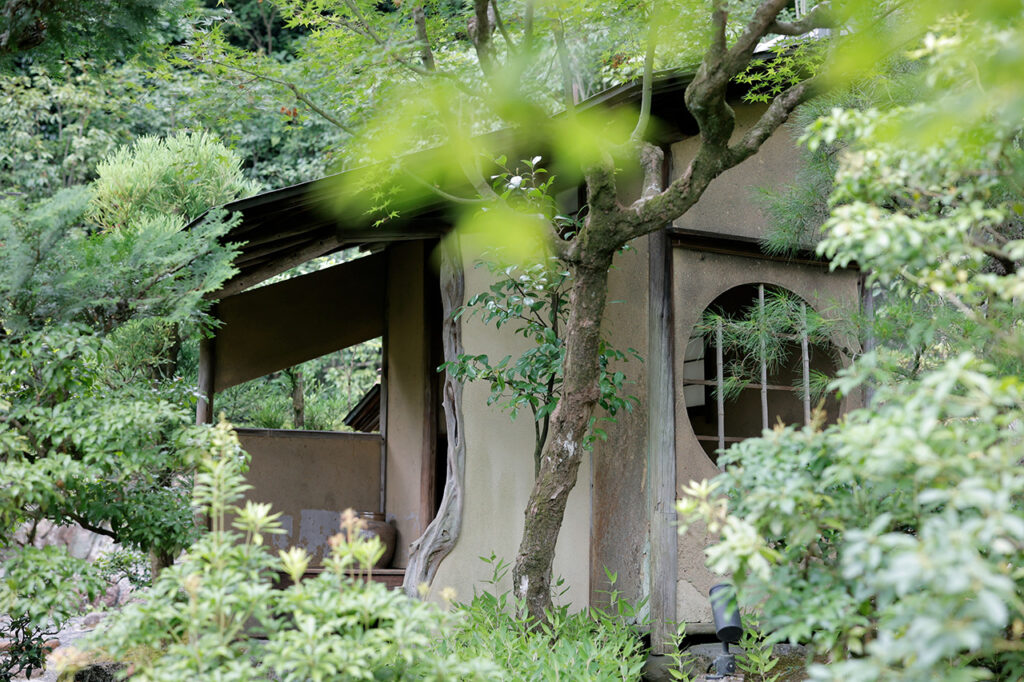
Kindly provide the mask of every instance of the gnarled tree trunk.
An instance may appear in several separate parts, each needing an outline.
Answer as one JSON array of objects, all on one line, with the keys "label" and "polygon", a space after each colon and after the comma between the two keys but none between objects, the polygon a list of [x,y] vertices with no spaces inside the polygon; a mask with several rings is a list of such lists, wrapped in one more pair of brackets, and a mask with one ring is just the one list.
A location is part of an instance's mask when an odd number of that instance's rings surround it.
[{"label": "gnarled tree trunk", "polygon": [[540,468],[526,508],[524,532],[513,570],[513,587],[516,597],[524,600],[527,611],[540,621],[551,604],[551,578],[554,553],[569,494],[575,485],[585,446],[585,440],[600,394],[600,325],[607,299],[608,272],[615,249],[599,248],[595,254],[571,266],[573,276],[566,333],[566,354],[563,367],[563,394],[551,418],[547,440],[541,455]]}]

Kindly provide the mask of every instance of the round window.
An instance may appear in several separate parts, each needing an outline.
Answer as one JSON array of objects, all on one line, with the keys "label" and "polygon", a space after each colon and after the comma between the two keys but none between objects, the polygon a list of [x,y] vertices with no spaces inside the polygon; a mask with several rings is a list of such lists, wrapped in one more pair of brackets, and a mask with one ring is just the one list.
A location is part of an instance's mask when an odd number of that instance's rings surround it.
[{"label": "round window", "polygon": [[816,419],[833,422],[839,415],[839,401],[826,388],[838,368],[837,353],[829,338],[833,323],[822,317],[797,295],[780,287],[754,284],[735,287],[717,297],[704,312],[687,344],[683,372],[683,388],[686,410],[695,435],[712,461],[717,463],[717,451],[779,424],[804,424]]}]

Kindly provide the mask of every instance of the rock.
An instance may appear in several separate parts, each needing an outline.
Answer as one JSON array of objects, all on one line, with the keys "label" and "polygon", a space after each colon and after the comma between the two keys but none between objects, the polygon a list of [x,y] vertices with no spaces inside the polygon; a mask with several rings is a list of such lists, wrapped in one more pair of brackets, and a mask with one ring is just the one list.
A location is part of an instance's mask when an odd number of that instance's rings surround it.
[{"label": "rock", "polygon": [[98,612],[92,612],[83,617],[81,625],[84,628],[95,628],[103,618],[105,614]]},{"label": "rock", "polygon": [[73,678],[74,682],[116,682],[118,679],[118,673],[124,669],[124,665],[117,663],[98,663],[86,667],[76,672]]},{"label": "rock", "polygon": [[[807,679],[806,669],[809,653],[808,647],[785,644],[778,644],[773,647],[773,655],[780,660],[771,671],[772,675],[779,674],[778,682],[795,682]],[[694,680],[703,680],[703,676],[711,667],[716,657],[722,653],[722,645],[718,642],[713,644],[697,644],[687,648],[684,654],[691,654],[691,664],[689,668],[689,673],[694,676]],[[743,650],[736,646],[731,646],[729,651],[739,657]]]},{"label": "rock", "polygon": [[673,679],[670,671],[674,664],[672,657],[661,655],[649,655],[646,660],[642,672],[642,680],[645,682],[669,682]]}]

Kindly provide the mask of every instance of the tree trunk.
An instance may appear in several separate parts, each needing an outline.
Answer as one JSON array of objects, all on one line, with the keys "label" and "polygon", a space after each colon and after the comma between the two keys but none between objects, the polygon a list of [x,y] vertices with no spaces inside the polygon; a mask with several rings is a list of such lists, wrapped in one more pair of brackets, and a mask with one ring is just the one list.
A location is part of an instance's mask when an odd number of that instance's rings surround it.
[{"label": "tree trunk", "polygon": [[600,393],[599,376],[600,325],[607,298],[608,271],[614,251],[596,248],[597,254],[584,254],[580,263],[572,265],[573,281],[569,302],[569,315],[565,337],[567,345],[563,371],[563,394],[552,416],[547,440],[541,458],[540,468],[525,511],[526,522],[513,573],[513,590],[517,599],[522,600],[529,615],[542,623],[551,604],[551,574],[555,548],[568,497],[576,482],[578,469],[583,457],[585,440]]},{"label": "tree trunk", "polygon": [[293,428],[298,429],[305,429],[304,402],[304,379],[302,370],[298,369],[288,371],[292,381],[292,396]]}]

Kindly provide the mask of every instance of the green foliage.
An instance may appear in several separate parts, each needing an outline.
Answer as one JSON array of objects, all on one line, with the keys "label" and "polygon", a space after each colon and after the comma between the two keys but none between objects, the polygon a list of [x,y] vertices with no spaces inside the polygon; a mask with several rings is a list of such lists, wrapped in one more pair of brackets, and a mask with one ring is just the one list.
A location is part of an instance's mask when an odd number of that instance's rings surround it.
[{"label": "green foliage", "polygon": [[9,332],[38,329],[52,323],[70,322],[85,324],[98,331],[108,332],[133,317],[164,317],[172,321],[184,321],[194,317],[204,295],[231,274],[230,251],[216,242],[232,223],[216,213],[195,229],[183,232],[180,217],[150,214],[137,222],[132,230],[96,233],[86,217],[91,208],[92,189],[80,187],[60,191],[55,197],[27,206],[15,200],[0,202],[0,238],[6,246],[0,256],[0,290],[5,294],[0,303],[0,318]]},{"label": "green foliage", "polygon": [[0,361],[6,370],[0,378],[0,394],[8,401],[0,416],[0,470],[6,483],[0,502],[0,519],[5,539],[25,519],[48,518],[59,524],[77,522],[88,528],[101,528],[129,547],[171,553],[190,542],[192,524],[182,490],[170,487],[175,472],[188,470],[193,462],[190,441],[200,436],[189,424],[187,412],[147,387],[113,384],[106,381],[100,359],[106,347],[101,338],[69,328],[23,334],[16,342],[0,343]]},{"label": "green foliage", "polygon": [[178,216],[185,222],[189,222],[213,206],[256,193],[259,186],[242,178],[239,157],[208,134],[179,132],[167,138],[141,137],[129,147],[122,147],[98,166],[90,217],[103,230],[127,229],[170,215]]},{"label": "green foliage", "polygon": [[293,56],[304,35],[302,31],[286,28],[278,8],[273,2],[261,0],[203,0],[208,8],[227,11],[223,20],[223,33],[230,44],[244,50],[276,57],[283,60]]},{"label": "green foliage", "polygon": [[744,677],[759,682],[776,682],[782,674],[782,671],[772,673],[778,665],[779,659],[774,656],[772,644],[766,641],[766,637],[760,630],[760,625],[755,614],[744,614],[742,619],[743,627],[743,632],[738,645],[742,652],[737,658],[737,667],[745,673]]},{"label": "green foliage", "polygon": [[123,578],[127,578],[130,584],[135,588],[149,587],[151,580],[151,569],[148,557],[144,556],[141,552],[120,547],[104,553],[92,564],[107,584],[115,584]]},{"label": "green foliage", "polygon": [[8,67],[14,58],[27,56],[36,61],[55,62],[88,54],[101,59],[118,57],[123,58],[149,43],[170,37],[174,32],[174,25],[192,4],[186,0],[137,0],[127,3],[112,3],[101,0],[20,0],[5,3],[0,11],[0,25],[4,26],[0,38],[0,67]]},{"label": "green foliage", "polygon": [[711,567],[734,576],[742,603],[759,610],[768,641],[808,642],[831,662],[809,668],[814,680],[932,680],[1019,679],[1024,673],[1024,571],[1024,520],[1020,425],[1024,414],[1020,296],[1024,258],[1018,205],[1021,182],[1020,111],[1024,93],[1006,77],[1007,63],[1021,64],[1020,13],[1010,20],[982,2],[972,14],[941,22],[910,56],[920,61],[918,101],[862,110],[836,109],[813,125],[806,136],[812,148],[843,141],[822,251],[838,265],[856,262],[870,272],[869,285],[881,294],[876,350],[864,355],[832,385],[844,394],[867,385],[875,394],[870,406],[823,430],[783,428],[735,446],[720,459],[727,471],[713,482],[690,485],[679,511],[704,521],[722,539],[706,551]]},{"label": "green foliage", "polygon": [[796,39],[781,39],[771,46],[771,57],[750,64],[745,71],[736,76],[735,81],[747,86],[743,99],[747,102],[768,104],[787,89],[816,74],[820,69],[826,55],[826,44],[824,40],[803,36]]},{"label": "green foliage", "polygon": [[48,197],[63,188],[88,183],[96,178],[96,166],[119,148],[143,136],[168,136],[184,130],[208,131],[231,146],[241,161],[244,176],[262,186],[280,187],[322,176],[329,169],[338,134],[328,125],[316,119],[290,115],[295,100],[254,82],[226,90],[215,81],[200,72],[161,65],[154,69],[132,62],[117,64],[85,59],[71,62],[44,66],[33,64],[0,76],[0,185],[27,203]]},{"label": "green foliage", "polygon": [[29,202],[54,194],[60,189],[87,182],[94,178],[94,165],[121,143],[129,141],[123,132],[132,129],[119,105],[124,97],[124,87],[96,72],[103,72],[81,61],[47,69],[34,65],[20,72],[0,75],[0,182],[7,192],[21,192]]},{"label": "green foliage", "polygon": [[76,613],[83,601],[95,599],[105,584],[97,571],[81,566],[82,562],[73,559],[61,548],[51,546],[42,548],[27,547],[3,564],[4,573],[0,579],[0,609],[6,615],[0,622],[0,635],[11,644],[0,652],[0,680],[7,681],[19,675],[29,676],[35,670],[42,670],[47,651],[44,645],[59,629],[59,624]]},{"label": "green foliage", "polygon": [[[817,145],[812,150],[802,145],[792,184],[776,188],[761,188],[755,198],[770,219],[770,229],[761,246],[770,254],[795,255],[799,249],[812,249],[821,239],[821,227],[830,216],[829,202],[840,157],[849,144],[848,140],[838,137],[831,142]],[[898,56],[886,60],[880,73],[848,83],[844,86],[821,93],[796,109],[786,126],[793,138],[800,138],[809,126],[835,109],[860,110],[876,107],[886,108],[911,103],[923,96],[915,74],[921,69],[914,61]]]},{"label": "green foliage", "polygon": [[[433,646],[437,635],[451,626],[452,617],[431,604],[414,600],[364,578],[383,549],[378,538],[364,539],[358,531],[358,519],[350,515],[332,541],[324,572],[314,578],[302,578],[310,558],[299,548],[273,556],[264,543],[265,535],[282,532],[268,505],[239,502],[246,487],[242,478],[248,461],[229,425],[222,423],[215,428],[210,451],[203,455],[193,494],[196,506],[211,518],[211,530],[194,544],[182,562],[162,572],[145,601],[135,602],[107,619],[90,644],[101,657],[134,663],[133,680],[221,679],[232,680],[272,679],[281,681],[349,679],[491,680],[496,671],[486,660],[438,653]],[[293,584],[280,590],[273,585],[281,574],[289,575]]]},{"label": "green foliage", "polygon": [[[197,329],[205,322],[203,298],[231,274],[234,251],[218,242],[232,223],[218,213],[186,232],[182,215],[124,208],[131,229],[102,230],[88,218],[94,207],[93,187],[65,188],[50,198],[30,203],[14,197],[0,203],[0,367],[0,514],[0,546],[11,547],[18,526],[47,518],[58,525],[74,524],[111,537],[129,551],[152,552],[166,562],[191,542],[196,528],[188,502],[189,477],[209,431],[194,426],[187,406],[191,390],[176,372],[176,337],[180,329]],[[82,602],[71,591],[93,596],[100,581],[94,569],[57,548],[12,547],[4,564],[4,609],[21,629],[42,632],[58,629]]]},{"label": "green foliage", "polygon": [[[438,652],[463,659],[480,657],[494,660],[501,669],[492,679],[514,681],[616,681],[639,680],[645,656],[638,634],[626,621],[633,608],[617,599],[612,599],[611,612],[591,609],[569,615],[567,607],[557,609],[543,626],[533,627],[529,617],[515,615],[509,592],[498,594],[484,591],[476,594],[470,603],[456,605],[456,615],[460,617],[453,632],[435,643]],[[488,582],[493,589],[503,578],[510,566],[493,556],[481,559],[492,565],[492,577]]]},{"label": "green foliage", "polygon": [[[799,350],[800,335],[806,334],[809,343],[827,349],[839,326],[839,321],[825,318],[795,295],[785,290],[766,286],[764,307],[756,301],[734,316],[720,310],[707,310],[695,330],[707,338],[709,347],[716,345],[718,331],[721,326],[723,353],[733,356],[725,368],[724,390],[727,398],[734,398],[750,383],[760,382],[761,362],[766,364],[769,374],[776,372],[788,362],[794,349]],[[803,385],[801,374],[796,380],[802,397]],[[812,397],[820,399],[824,394],[819,390]],[[814,382],[820,390],[820,382]]]},{"label": "green foliage", "polygon": [[[324,430],[344,431],[350,429],[342,421],[373,385],[379,381],[382,348],[381,339],[373,339],[295,366],[283,372],[278,372],[231,387],[217,394],[216,409],[238,426],[258,428]],[[303,425],[295,424],[293,398],[296,373],[300,373],[305,406],[305,418]]]}]

